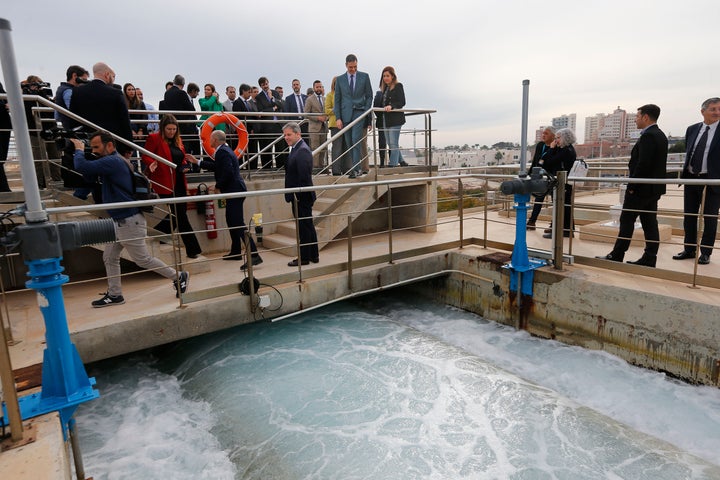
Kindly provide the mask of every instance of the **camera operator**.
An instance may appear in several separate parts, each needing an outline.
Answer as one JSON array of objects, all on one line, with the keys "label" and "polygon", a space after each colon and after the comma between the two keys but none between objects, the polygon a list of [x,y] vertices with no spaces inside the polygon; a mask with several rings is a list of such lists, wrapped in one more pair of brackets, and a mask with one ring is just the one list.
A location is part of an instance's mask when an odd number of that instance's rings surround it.
[{"label": "camera operator", "polygon": [[[46,187],[46,180],[42,163],[43,153],[41,147],[42,138],[39,133],[44,130],[56,127],[57,123],[54,118],[53,114],[49,112],[42,112],[39,117],[39,123],[32,110],[35,107],[42,106],[37,101],[31,100],[24,100],[25,114],[28,128],[30,133],[30,137],[38,185],[41,189]],[[35,75],[29,75],[26,80],[21,82],[22,91],[24,95],[38,95],[53,101],[52,92],[49,83],[43,82],[41,78]],[[54,141],[44,143],[46,153],[48,159],[58,159],[59,155]],[[60,167],[50,160],[50,172],[52,181],[58,181],[62,180]]]},{"label": "camera operator", "polygon": [[[10,192],[11,190],[9,186],[4,168],[4,164],[7,158],[9,152],[10,132],[11,134],[12,125],[6,100],[0,100],[0,192]],[[0,83],[0,93],[6,93],[3,87],[2,83]]]}]

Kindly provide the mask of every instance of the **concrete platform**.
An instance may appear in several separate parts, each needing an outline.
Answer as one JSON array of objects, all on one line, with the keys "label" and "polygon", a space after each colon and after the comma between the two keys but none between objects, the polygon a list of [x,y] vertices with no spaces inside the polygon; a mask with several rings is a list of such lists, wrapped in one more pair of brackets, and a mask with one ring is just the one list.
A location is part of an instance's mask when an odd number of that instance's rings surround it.
[{"label": "concrete platform", "polygon": [[[614,244],[618,234],[619,225],[615,225],[611,222],[598,222],[579,226],[579,240]],[[640,223],[636,223],[631,242],[631,246],[636,247],[643,247],[645,243],[644,235]],[[669,242],[672,238],[672,226],[665,224],[659,224],[658,227],[661,242]]]}]

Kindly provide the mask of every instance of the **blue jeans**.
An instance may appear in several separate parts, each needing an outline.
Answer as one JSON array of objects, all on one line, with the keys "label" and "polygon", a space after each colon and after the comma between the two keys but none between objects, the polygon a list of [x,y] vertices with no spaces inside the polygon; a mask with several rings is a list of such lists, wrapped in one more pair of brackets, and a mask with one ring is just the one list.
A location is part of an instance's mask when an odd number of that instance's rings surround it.
[{"label": "blue jeans", "polygon": [[389,166],[398,166],[402,160],[402,156],[400,150],[399,143],[399,139],[401,128],[401,124],[396,126],[392,126],[385,129],[385,135],[388,147],[390,152],[389,157]]}]

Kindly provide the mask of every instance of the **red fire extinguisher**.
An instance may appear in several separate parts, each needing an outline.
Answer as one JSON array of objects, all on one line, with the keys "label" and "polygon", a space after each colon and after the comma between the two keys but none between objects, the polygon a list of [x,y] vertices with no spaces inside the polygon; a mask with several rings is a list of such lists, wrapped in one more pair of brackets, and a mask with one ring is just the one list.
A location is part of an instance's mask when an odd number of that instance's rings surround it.
[{"label": "red fire extinguisher", "polygon": [[216,239],[218,235],[216,228],[216,224],[214,204],[213,200],[207,200],[205,203],[205,219],[206,225],[207,235],[209,239]]}]

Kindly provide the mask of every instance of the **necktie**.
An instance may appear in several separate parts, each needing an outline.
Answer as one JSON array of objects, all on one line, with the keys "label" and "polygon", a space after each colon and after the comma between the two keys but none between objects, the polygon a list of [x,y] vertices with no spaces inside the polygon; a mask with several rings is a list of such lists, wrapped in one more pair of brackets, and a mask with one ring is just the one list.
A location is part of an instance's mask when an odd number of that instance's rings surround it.
[{"label": "necktie", "polygon": [[317,95],[318,100],[322,108],[324,109],[324,100],[322,96],[321,95]]},{"label": "necktie", "polygon": [[247,109],[247,111],[251,111],[251,108],[249,103],[246,99],[245,101],[245,105]]},{"label": "necktie", "polygon": [[696,175],[701,173],[702,166],[705,149],[707,143],[708,133],[710,127],[707,125],[699,140],[692,154],[690,161],[691,173],[696,174]]},{"label": "necktie", "polygon": [[355,87],[354,79],[354,75],[350,75],[350,86],[351,92],[354,92],[354,85]]},{"label": "necktie", "polygon": [[304,107],[302,103],[302,99],[300,95],[296,94],[296,99],[298,107],[298,112],[302,112],[304,111]]}]

